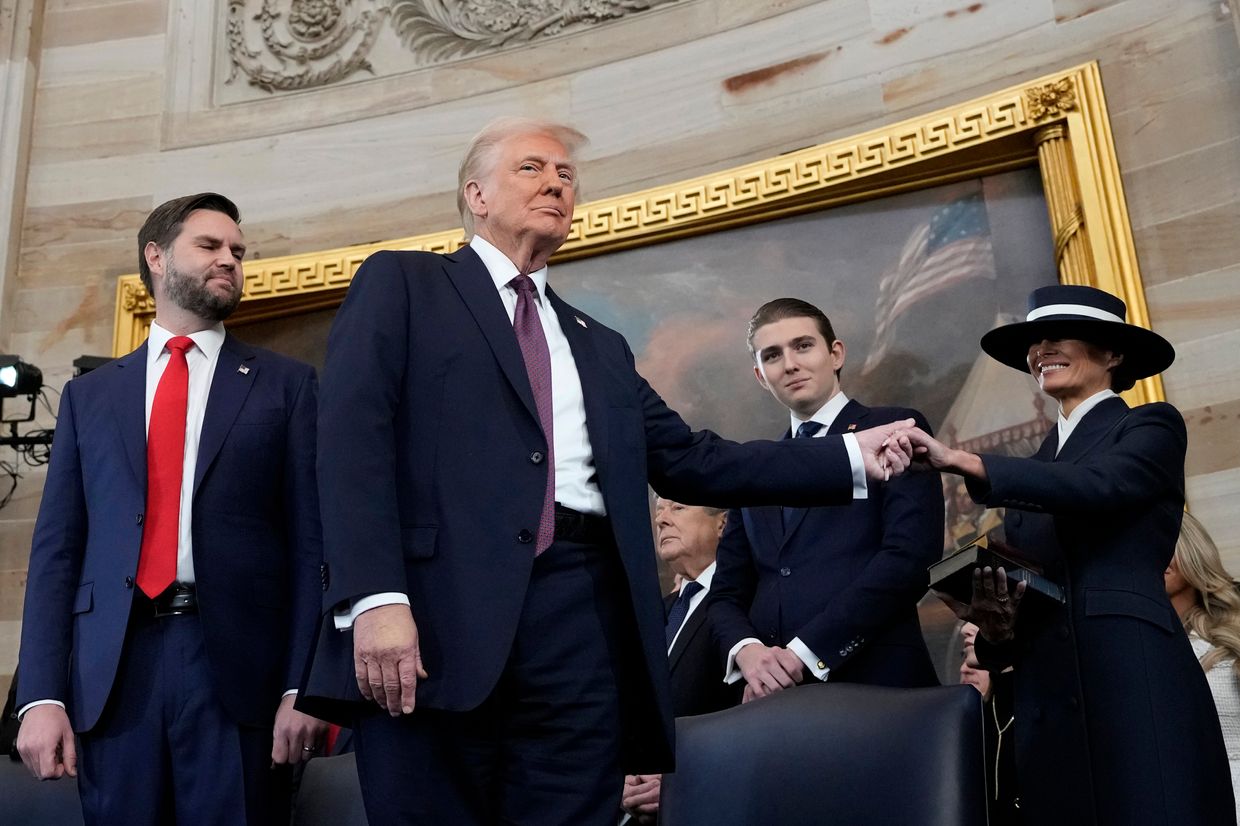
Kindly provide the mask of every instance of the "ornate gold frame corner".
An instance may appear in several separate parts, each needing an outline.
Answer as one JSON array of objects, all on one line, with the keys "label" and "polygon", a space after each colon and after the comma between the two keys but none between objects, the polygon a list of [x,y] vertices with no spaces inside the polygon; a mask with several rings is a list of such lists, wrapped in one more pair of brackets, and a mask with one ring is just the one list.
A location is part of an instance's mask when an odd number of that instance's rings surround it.
[{"label": "ornate gold frame corner", "polygon": [[[1061,282],[1097,286],[1119,295],[1127,304],[1131,323],[1150,325],[1097,62],[1092,62],[876,130],[697,178],[579,205],[568,239],[554,260],[568,260],[772,219],[1036,164],[1041,172]],[[355,272],[368,255],[380,249],[452,251],[466,241],[460,228],[378,243],[247,262],[243,301],[231,320],[243,323],[339,306]],[[136,274],[118,280],[114,355],[130,351],[145,339],[154,313],[154,304]],[[1134,404],[1165,398],[1160,376],[1141,381],[1124,396]]]}]

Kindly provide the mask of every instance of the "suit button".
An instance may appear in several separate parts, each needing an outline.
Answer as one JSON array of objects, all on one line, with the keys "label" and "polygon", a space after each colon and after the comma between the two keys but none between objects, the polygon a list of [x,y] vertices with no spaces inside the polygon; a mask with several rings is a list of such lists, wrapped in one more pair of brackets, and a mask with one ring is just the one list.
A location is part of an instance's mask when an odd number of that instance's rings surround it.
[{"label": "suit button", "polygon": [[842,649],[838,652],[840,657],[847,657],[848,653],[847,649]]},{"label": "suit button", "polygon": [[516,537],[519,543],[527,544],[533,541],[534,537],[530,531],[526,529],[522,529]]},{"label": "suit button", "polygon": [[791,569],[787,567],[782,567],[779,572],[782,577],[787,577],[791,575]]},{"label": "suit button", "polygon": [[1056,634],[1059,639],[1064,641],[1068,640],[1070,636],[1070,632],[1068,627],[1065,625],[1060,627],[1056,630]]},{"label": "suit button", "polygon": [[135,524],[141,526],[143,523],[144,515],[140,513],[135,516]]},{"label": "suit button", "polygon": [[1074,695],[1069,697],[1068,704],[1070,708],[1074,710],[1079,708],[1080,703],[1077,697]]},{"label": "suit button", "polygon": [[1019,526],[1022,521],[1022,516],[1020,512],[1016,512],[1009,515],[1013,525]]},{"label": "suit button", "polygon": [[542,463],[545,457],[543,453],[539,451],[533,451],[529,456],[529,460],[534,464],[538,464]]},{"label": "suit button", "polygon": [[124,580],[124,587],[128,589],[132,588],[134,584],[133,576],[126,576]]},{"label": "suit button", "polygon": [[776,632],[772,631],[767,634],[767,639],[773,643],[776,639]]}]

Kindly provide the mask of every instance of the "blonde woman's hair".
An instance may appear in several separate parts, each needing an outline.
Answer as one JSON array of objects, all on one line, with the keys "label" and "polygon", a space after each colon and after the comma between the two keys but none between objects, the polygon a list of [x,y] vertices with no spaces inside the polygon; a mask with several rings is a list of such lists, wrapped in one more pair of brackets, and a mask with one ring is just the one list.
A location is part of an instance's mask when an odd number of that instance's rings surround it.
[{"label": "blonde woman's hair", "polygon": [[1208,671],[1221,661],[1231,658],[1233,670],[1240,676],[1240,587],[1223,566],[1217,547],[1201,523],[1190,514],[1185,513],[1175,553],[1175,559],[1180,573],[1195,593],[1195,604],[1184,614],[1184,625],[1213,646],[1201,659],[1202,668]]}]

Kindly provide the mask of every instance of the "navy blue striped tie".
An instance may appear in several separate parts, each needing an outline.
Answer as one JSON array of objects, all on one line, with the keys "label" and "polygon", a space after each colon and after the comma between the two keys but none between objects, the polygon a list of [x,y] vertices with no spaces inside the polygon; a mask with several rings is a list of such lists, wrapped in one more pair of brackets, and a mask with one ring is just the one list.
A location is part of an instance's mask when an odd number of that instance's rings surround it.
[{"label": "navy blue striped tie", "polygon": [[682,585],[680,592],[667,617],[666,630],[666,643],[669,650],[676,635],[687,616],[692,598],[699,592],[703,590],[703,586],[695,581],[688,581]]}]

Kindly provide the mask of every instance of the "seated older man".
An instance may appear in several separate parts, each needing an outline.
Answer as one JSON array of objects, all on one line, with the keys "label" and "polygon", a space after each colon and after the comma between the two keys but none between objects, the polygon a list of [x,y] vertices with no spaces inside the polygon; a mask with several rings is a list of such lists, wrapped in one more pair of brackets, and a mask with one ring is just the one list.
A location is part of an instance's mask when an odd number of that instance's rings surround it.
[{"label": "seated older man", "polygon": [[[656,501],[655,518],[656,552],[681,583],[679,590],[666,596],[667,618],[666,631],[674,713],[678,717],[714,712],[737,704],[740,699],[740,685],[729,686],[718,678],[724,663],[713,641],[704,605],[715,569],[716,548],[727,518],[726,509],[691,506],[661,498]],[[625,811],[637,824],[654,823],[659,805],[661,774],[626,776],[622,801]]]}]

